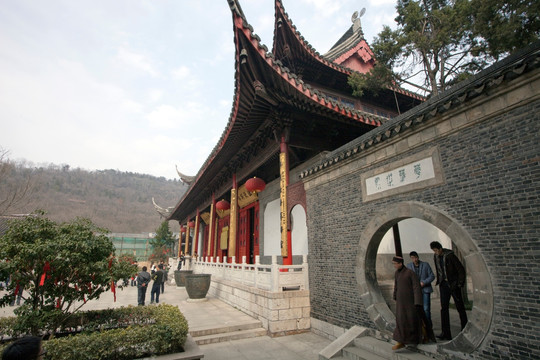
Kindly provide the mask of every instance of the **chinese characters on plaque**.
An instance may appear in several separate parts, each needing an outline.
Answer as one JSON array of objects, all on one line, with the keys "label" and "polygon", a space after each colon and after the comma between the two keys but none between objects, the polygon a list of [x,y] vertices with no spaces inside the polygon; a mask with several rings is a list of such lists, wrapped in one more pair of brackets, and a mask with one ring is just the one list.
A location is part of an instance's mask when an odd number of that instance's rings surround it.
[{"label": "chinese characters on plaque", "polygon": [[367,195],[371,195],[397,188],[403,186],[420,182],[435,178],[435,172],[432,157],[428,157],[418,161],[413,162],[387,172],[375,175],[366,179],[366,189]]}]

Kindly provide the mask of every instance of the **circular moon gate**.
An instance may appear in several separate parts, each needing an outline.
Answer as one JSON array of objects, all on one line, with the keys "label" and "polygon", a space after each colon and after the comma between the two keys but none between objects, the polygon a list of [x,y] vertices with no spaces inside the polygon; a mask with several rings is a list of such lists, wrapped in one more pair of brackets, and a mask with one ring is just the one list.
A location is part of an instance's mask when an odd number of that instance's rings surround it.
[{"label": "circular moon gate", "polygon": [[361,297],[369,315],[380,331],[393,332],[395,325],[395,316],[388,306],[378,285],[376,274],[376,260],[378,247],[383,237],[392,226],[402,220],[409,218],[417,218],[425,221],[445,232],[462,253],[473,284],[473,307],[466,326],[452,341],[437,345],[443,349],[464,352],[472,352],[481,344],[490,327],[493,311],[493,293],[490,275],[481,254],[470,235],[453,219],[431,206],[416,202],[404,202],[391,205],[391,207],[375,215],[366,227],[360,238],[355,270]]}]

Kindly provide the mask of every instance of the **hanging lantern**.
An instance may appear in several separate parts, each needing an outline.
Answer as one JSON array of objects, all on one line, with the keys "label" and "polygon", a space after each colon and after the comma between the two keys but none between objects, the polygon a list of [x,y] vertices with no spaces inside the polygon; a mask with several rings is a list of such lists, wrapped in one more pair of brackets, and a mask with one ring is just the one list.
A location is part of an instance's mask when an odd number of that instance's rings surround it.
[{"label": "hanging lantern", "polygon": [[229,209],[230,209],[230,203],[227,201],[223,199],[216,203],[216,209],[220,211],[225,211]]},{"label": "hanging lantern", "polygon": [[180,228],[180,232],[183,233],[187,232],[186,231],[186,227],[185,226],[181,226]]},{"label": "hanging lantern", "polygon": [[255,177],[252,178],[246,181],[245,186],[248,191],[253,192],[260,192],[264,190],[266,186],[266,183],[262,179]]},{"label": "hanging lantern", "polygon": [[189,228],[193,228],[195,227],[195,223],[193,220],[189,222],[188,225]]}]

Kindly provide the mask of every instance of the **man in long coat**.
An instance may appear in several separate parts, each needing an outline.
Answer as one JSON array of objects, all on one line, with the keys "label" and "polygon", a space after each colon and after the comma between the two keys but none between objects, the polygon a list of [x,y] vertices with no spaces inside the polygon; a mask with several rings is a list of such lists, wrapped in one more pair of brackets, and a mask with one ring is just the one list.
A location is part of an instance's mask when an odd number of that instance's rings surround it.
[{"label": "man in long coat", "polygon": [[417,306],[422,310],[423,302],[421,289],[419,280],[414,271],[411,270],[404,266],[402,257],[395,256],[392,261],[395,269],[395,283],[393,297],[396,302],[396,327],[394,331],[393,338],[398,343],[391,348],[397,350],[404,347],[407,344],[416,345],[420,343],[422,338],[421,323],[421,319],[418,315]]}]

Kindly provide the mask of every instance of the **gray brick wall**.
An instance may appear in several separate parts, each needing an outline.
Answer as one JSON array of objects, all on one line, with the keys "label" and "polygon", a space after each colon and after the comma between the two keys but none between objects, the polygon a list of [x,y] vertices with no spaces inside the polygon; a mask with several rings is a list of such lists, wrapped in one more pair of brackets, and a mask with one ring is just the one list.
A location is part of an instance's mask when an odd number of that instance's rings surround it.
[{"label": "gray brick wall", "polygon": [[[359,293],[354,272],[359,239],[369,220],[381,209],[405,201],[415,201],[433,206],[453,218],[470,234],[486,263],[490,273],[494,296],[494,310],[490,329],[481,347],[467,357],[478,358],[532,358],[540,352],[540,163],[539,125],[540,101],[536,100],[525,106],[519,107],[410,150],[377,164],[377,167],[435,146],[439,149],[442,161],[445,184],[363,203],[359,172],[349,173],[307,188],[310,281],[312,317],[345,328],[358,325],[374,328],[374,324],[368,315]],[[439,311],[438,303],[432,303],[432,311]],[[352,161],[362,161],[361,153]],[[338,171],[338,165],[330,171]]]}]

